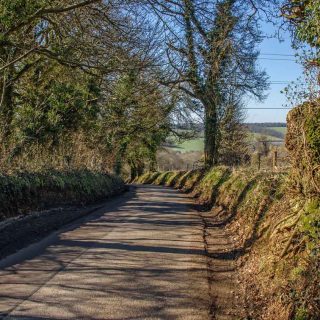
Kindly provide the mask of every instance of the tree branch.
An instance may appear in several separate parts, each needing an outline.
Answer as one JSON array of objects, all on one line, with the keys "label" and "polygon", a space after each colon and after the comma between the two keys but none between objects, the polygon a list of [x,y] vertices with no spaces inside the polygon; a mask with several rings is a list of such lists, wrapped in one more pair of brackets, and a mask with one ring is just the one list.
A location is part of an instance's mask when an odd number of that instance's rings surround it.
[{"label": "tree branch", "polygon": [[25,21],[22,22],[11,28],[3,34],[5,35],[3,36],[7,36],[11,33],[16,31],[17,30],[30,23],[35,19],[47,14],[58,14],[74,10],[95,3],[103,1],[101,0],[87,0],[76,4],[65,7],[61,7],[47,8],[48,9],[42,8],[38,10],[31,16]]},{"label": "tree branch", "polygon": [[13,64],[21,60],[33,52],[38,48],[36,47],[35,47],[31,49],[26,52],[17,58],[9,62],[5,65],[0,68],[0,72],[9,67]]}]

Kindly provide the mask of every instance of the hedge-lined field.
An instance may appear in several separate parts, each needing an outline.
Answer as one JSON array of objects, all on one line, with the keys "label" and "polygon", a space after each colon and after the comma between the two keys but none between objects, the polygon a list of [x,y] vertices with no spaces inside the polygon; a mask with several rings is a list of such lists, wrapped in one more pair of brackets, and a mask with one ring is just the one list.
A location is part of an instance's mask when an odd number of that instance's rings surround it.
[{"label": "hedge-lined field", "polygon": [[0,175],[0,220],[19,215],[34,210],[40,210],[62,205],[82,205],[104,199],[123,190],[124,184],[121,179],[112,175],[84,170],[82,171],[74,171],[68,172],[50,171],[39,173],[22,173],[14,175]]},{"label": "hedge-lined field", "polygon": [[147,173],[137,179],[136,183],[150,183],[174,187],[190,193],[197,198],[198,202],[213,212],[216,207],[223,209],[218,217],[234,235],[236,252],[239,252],[239,280],[243,287],[246,302],[246,306],[249,316],[255,319],[316,319],[320,314],[319,296],[320,240],[319,228],[320,216],[320,197],[307,198],[302,195],[290,193],[288,174],[251,172],[245,169],[233,170],[226,167],[217,167],[207,171],[202,171]]}]

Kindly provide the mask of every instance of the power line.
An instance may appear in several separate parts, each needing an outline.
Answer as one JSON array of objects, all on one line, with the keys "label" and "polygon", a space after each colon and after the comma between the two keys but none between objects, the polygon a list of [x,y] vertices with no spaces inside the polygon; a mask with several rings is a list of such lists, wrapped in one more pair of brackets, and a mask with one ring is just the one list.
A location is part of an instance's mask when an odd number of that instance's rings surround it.
[{"label": "power line", "polygon": [[290,81],[271,81],[268,83],[277,84],[289,84],[292,82]]},{"label": "power line", "polygon": [[[259,56],[255,59],[261,60],[274,61],[287,61],[296,62],[296,59],[283,58],[279,57],[280,58],[264,57]],[[252,58],[250,57],[241,57],[241,59],[248,60],[252,60]]]},{"label": "power line", "polygon": [[259,60],[275,61],[287,61],[296,62],[296,60],[294,59],[278,58],[268,58],[258,57]]},{"label": "power line", "polygon": [[260,55],[273,56],[277,56],[292,57],[296,57],[296,55],[288,54],[272,53],[260,53]]},{"label": "power line", "polygon": [[262,108],[256,107],[251,107],[253,108],[249,107],[251,108],[244,108],[242,109],[249,110],[292,110],[292,108],[275,108],[261,107]]}]

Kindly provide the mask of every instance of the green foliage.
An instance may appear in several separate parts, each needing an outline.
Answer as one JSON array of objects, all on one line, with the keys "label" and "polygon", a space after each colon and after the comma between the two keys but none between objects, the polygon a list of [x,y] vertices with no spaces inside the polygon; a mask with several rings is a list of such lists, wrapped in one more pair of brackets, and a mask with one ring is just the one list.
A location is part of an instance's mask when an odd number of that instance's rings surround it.
[{"label": "green foliage", "polygon": [[306,235],[308,239],[307,244],[308,248],[313,256],[320,256],[320,199],[310,199],[305,205],[304,209],[304,213],[300,223],[300,230]]},{"label": "green foliage", "polygon": [[[86,84],[82,85],[79,83],[69,83],[68,79],[59,79],[46,81],[45,79],[42,79],[42,85],[35,87],[29,84],[29,87],[26,86],[23,91],[23,95],[19,100],[20,107],[16,110],[12,125],[16,128],[15,135],[21,141],[28,139],[31,143],[39,142],[44,143],[50,141],[54,141],[58,143],[61,136],[76,130],[85,124],[86,120],[92,116],[92,110],[87,106],[85,102],[88,98],[89,93],[86,89]],[[46,89],[50,90],[49,97]],[[83,78],[79,81],[86,81]],[[60,68],[55,71],[58,72]]]},{"label": "green foliage", "polygon": [[166,186],[175,187],[176,187],[176,185],[179,180],[185,173],[184,171],[175,171],[167,180],[165,184]]},{"label": "green foliage", "polygon": [[196,187],[194,193],[199,196],[201,202],[211,204],[216,200],[217,193],[219,188],[227,181],[230,176],[230,169],[227,167],[220,166],[222,167],[214,167],[205,173],[204,175]]},{"label": "green foliage", "polygon": [[310,45],[314,47],[320,47],[320,32],[319,28],[320,10],[320,3],[317,1],[310,1],[306,0],[302,1],[293,0],[292,3],[302,10],[298,13],[297,11],[297,19],[301,19],[301,23],[298,25],[297,34],[301,41],[305,41]]},{"label": "green foliage", "polygon": [[32,1],[24,0],[2,0],[0,3],[0,27],[4,28],[10,28],[24,21],[31,15],[38,10],[46,5],[46,0],[36,0]]},{"label": "green foliage", "polygon": [[156,153],[159,147],[166,139],[170,131],[170,126],[169,115],[172,109],[172,105],[165,101],[158,87],[150,85],[137,71],[131,71],[122,76],[115,85],[112,95],[112,99],[107,103],[104,109],[104,115],[106,118],[106,132],[110,132],[113,143],[116,147],[116,161],[117,169],[120,174],[121,168],[120,164],[128,163],[131,169],[131,178],[134,179],[143,169],[146,164],[150,164],[150,168],[156,164]]},{"label": "green foliage", "polygon": [[306,130],[306,139],[308,146],[312,151],[314,156],[312,160],[315,164],[319,164],[320,162],[320,108],[317,108],[312,116],[307,118],[305,126]]},{"label": "green foliage", "polygon": [[319,100],[306,102],[290,111],[288,115],[288,131],[286,139],[286,147],[289,153],[291,159],[292,167],[291,179],[293,188],[298,192],[302,193],[310,197],[316,196],[320,190],[320,124],[320,111]]},{"label": "green foliage", "polygon": [[154,181],[153,183],[159,185],[165,185],[172,175],[174,175],[174,172],[168,171],[170,172],[164,172],[159,175]]},{"label": "green foliage", "polygon": [[142,175],[137,177],[132,181],[133,183],[150,184],[154,183],[154,181],[158,178],[161,173],[159,172],[147,172]]},{"label": "green foliage", "polygon": [[285,18],[291,22],[298,40],[306,43],[312,47],[318,48],[320,45],[320,32],[319,28],[320,10],[320,5],[318,1],[302,0],[284,0],[283,13]]},{"label": "green foliage", "polygon": [[294,320],[308,320],[309,318],[308,313],[306,309],[302,307],[301,307],[297,310]]},{"label": "green foliage", "polygon": [[[155,74],[147,65],[154,64],[153,50],[145,50],[153,40],[141,30],[140,17],[126,12],[126,4],[120,4],[107,11],[103,3],[90,3],[85,1],[74,7],[62,0],[47,1],[41,0],[32,1],[22,0],[11,1],[5,0],[0,2],[0,105],[0,138],[2,146],[0,150],[0,167],[4,170],[41,170],[49,168],[61,169],[91,169],[103,171],[114,171],[118,174],[127,174],[130,169],[132,179],[142,172],[147,164],[153,171],[155,167],[157,149],[165,140],[171,129],[171,114],[176,102],[165,88],[158,84],[159,69]],[[145,27],[149,23],[144,21]]]}]

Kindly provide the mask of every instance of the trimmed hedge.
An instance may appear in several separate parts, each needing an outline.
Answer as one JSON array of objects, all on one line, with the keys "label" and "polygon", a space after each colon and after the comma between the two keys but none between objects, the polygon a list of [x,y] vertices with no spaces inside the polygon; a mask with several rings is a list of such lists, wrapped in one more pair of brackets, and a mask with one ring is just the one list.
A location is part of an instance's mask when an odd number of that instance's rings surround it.
[{"label": "trimmed hedge", "polygon": [[104,199],[124,189],[124,183],[120,178],[109,174],[100,173],[84,170],[82,171],[74,171],[68,172],[50,171],[38,173],[30,173],[26,172],[14,175],[0,175],[0,220],[26,213],[32,211],[45,209],[63,205],[83,205]]}]

